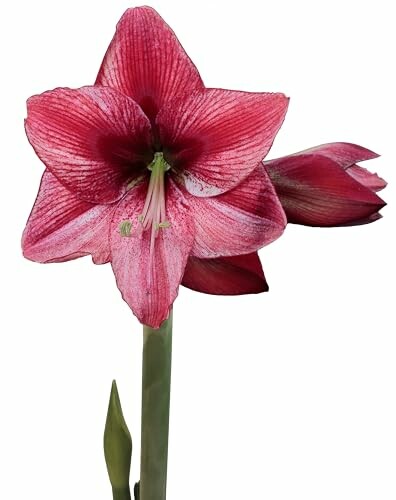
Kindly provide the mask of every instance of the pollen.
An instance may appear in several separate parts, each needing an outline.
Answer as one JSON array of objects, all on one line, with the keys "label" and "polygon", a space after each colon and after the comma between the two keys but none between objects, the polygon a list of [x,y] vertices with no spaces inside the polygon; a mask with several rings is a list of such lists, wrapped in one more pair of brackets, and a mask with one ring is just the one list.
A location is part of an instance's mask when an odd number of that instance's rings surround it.
[{"label": "pollen", "polygon": [[121,236],[126,237],[130,237],[131,235],[131,231],[133,226],[132,222],[128,220],[125,220],[121,222],[119,226]]}]

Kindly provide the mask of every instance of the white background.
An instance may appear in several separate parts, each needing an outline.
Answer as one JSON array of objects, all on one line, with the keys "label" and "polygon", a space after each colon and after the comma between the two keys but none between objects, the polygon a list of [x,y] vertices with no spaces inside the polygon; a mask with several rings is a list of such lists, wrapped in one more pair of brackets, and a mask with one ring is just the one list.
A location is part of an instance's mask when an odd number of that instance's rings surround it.
[{"label": "white background", "polygon": [[[234,499],[273,500],[395,500],[396,437],[395,240],[395,136],[394,17],[389,0],[320,2],[297,0],[192,2],[152,0],[152,4],[176,32],[208,86],[254,91],[282,91],[291,97],[289,113],[269,157],[287,154],[321,143],[340,140],[361,144],[383,155],[365,165],[387,179],[390,185],[382,194],[390,205],[383,210],[384,218],[373,225],[322,230],[290,225],[282,238],[260,252],[271,289],[269,294],[229,298],[207,296],[182,289],[175,305],[173,376],[168,487],[168,500]],[[25,100],[31,95],[58,86],[77,87],[92,83],[120,15],[132,4],[124,1],[36,0],[8,3],[1,15],[1,210],[0,465],[0,498],[6,500],[29,499],[54,500],[112,498],[102,453],[102,436],[111,381],[116,377],[134,444],[132,482],[138,478],[139,447],[141,327],[119,295],[110,266],[93,266],[89,257],[60,265],[39,265],[21,258],[20,236],[35,197],[43,168],[24,136]]]}]

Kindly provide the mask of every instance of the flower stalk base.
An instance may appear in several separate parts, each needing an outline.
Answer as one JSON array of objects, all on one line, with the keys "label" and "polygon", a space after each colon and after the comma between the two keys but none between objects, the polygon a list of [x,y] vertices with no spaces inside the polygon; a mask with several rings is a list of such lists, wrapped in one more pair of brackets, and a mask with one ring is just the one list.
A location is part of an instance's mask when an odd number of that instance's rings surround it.
[{"label": "flower stalk base", "polygon": [[131,500],[131,495],[129,487],[128,488],[122,489],[117,489],[113,488],[112,493],[113,491],[113,500]]}]

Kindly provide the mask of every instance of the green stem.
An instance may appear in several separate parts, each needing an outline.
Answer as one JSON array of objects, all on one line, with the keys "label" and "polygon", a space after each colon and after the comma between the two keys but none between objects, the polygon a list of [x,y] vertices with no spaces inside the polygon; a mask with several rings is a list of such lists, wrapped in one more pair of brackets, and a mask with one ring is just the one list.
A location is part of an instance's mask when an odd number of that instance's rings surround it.
[{"label": "green stem", "polygon": [[169,317],[158,329],[153,329],[144,325],[142,384],[142,418],[141,441],[141,469],[139,493],[139,500],[166,500],[166,492],[169,418],[171,367],[172,330],[172,311]]},{"label": "green stem", "polygon": [[119,489],[113,488],[112,490],[113,496],[113,500],[131,500],[131,496],[129,487],[124,489]]}]

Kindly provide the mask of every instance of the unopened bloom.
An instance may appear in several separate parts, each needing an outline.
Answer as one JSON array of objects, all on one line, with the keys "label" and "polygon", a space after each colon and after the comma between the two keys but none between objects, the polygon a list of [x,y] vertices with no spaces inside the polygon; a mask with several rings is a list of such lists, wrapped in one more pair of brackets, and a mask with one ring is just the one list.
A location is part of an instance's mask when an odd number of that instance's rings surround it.
[{"label": "unopened bloom", "polygon": [[331,226],[360,224],[371,222],[380,218],[379,210],[384,207],[386,203],[375,193],[386,186],[386,182],[377,175],[356,164],[361,161],[375,158],[379,155],[360,146],[347,143],[329,143],[281,158],[267,161],[264,164],[277,192],[289,222],[311,226]]},{"label": "unopened bloom", "polygon": [[257,274],[256,250],[280,236],[286,224],[285,215],[262,163],[285,116],[288,100],[283,94],[251,93],[205,88],[197,71],[170,29],[153,9],[145,7],[128,10],[121,19],[101,66],[95,85],[78,89],[59,88],[29,99],[26,132],[33,147],[46,166],[38,195],[23,236],[23,250],[26,257],[39,262],[60,262],[91,254],[95,263],[111,262],[121,294],[142,323],[157,328],[168,315],[187,265],[186,284],[189,269],[197,269],[201,260],[212,259],[215,267],[223,257],[229,268],[238,273],[238,254],[252,254],[250,268]]},{"label": "unopened bloom", "polygon": [[[382,217],[378,212],[385,204],[383,200],[375,194],[386,186],[386,181],[355,163],[376,158],[378,155],[360,146],[347,143],[329,143],[281,158],[264,162],[288,218],[288,222],[314,226],[356,225],[372,222]],[[230,295],[263,292],[269,290],[257,252],[249,255],[234,256],[230,258],[206,259],[190,258],[183,279],[184,285],[197,291],[211,294]]]}]

